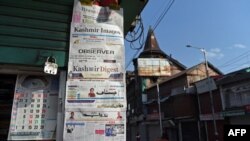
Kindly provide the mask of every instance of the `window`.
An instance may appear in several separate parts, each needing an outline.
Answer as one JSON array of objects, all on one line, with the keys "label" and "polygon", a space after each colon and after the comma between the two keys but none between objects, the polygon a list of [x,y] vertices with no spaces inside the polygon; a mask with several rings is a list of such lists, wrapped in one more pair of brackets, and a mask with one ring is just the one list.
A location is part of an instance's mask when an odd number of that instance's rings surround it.
[{"label": "window", "polygon": [[225,104],[226,108],[229,108],[242,106],[250,104],[250,92],[249,88],[247,91],[246,89],[244,90],[240,89],[242,90],[235,91],[232,87],[232,89],[228,88],[230,89],[225,90],[223,93],[225,101]]}]

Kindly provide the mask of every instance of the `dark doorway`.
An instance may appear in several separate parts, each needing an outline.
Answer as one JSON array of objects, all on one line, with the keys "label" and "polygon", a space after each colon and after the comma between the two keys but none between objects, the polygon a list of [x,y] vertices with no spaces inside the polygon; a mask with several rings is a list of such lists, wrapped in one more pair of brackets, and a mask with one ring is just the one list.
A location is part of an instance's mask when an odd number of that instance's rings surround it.
[{"label": "dark doorway", "polygon": [[15,75],[4,74],[0,74],[0,140],[7,140],[8,133],[9,129],[9,127],[11,116],[12,106],[14,93],[16,80],[17,76]]},{"label": "dark doorway", "polygon": [[183,141],[199,141],[199,136],[198,132],[197,123],[195,122],[182,122],[182,133]]}]

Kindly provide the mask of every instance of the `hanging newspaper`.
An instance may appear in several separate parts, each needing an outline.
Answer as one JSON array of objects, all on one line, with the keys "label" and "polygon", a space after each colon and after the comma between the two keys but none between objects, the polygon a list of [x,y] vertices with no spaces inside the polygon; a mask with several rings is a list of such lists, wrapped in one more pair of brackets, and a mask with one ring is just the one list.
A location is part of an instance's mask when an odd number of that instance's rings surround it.
[{"label": "hanging newspaper", "polygon": [[[80,34],[76,33],[71,36],[71,45],[70,50],[73,46],[74,48],[81,47],[82,47],[86,45],[95,45],[95,46],[99,44],[100,45],[105,46],[103,47],[108,46],[115,48],[118,44],[118,48],[120,48],[119,45],[122,46],[123,46],[123,38],[119,36],[108,36],[96,34],[90,34],[86,33]],[[74,27],[77,26],[76,24]],[[84,26],[83,24],[82,26]]]},{"label": "hanging newspaper", "polygon": [[68,78],[66,88],[65,108],[64,139],[66,141],[94,141],[98,140],[103,141],[126,141],[126,103],[125,70],[123,20],[123,14],[122,9],[118,10],[112,10],[107,7],[102,7],[94,5],[90,6],[83,5],[79,0],[75,0],[71,25],[70,46],[68,68]]},{"label": "hanging newspaper", "polygon": [[26,75],[18,75],[17,80],[13,103],[11,119],[9,134],[8,136],[8,140],[38,140],[55,139],[56,119],[57,113],[58,87],[59,87],[58,83],[59,81],[53,77],[38,76]]},{"label": "hanging newspaper", "polygon": [[70,48],[71,50],[73,45],[74,46],[78,47],[84,45],[103,45],[103,46],[107,45],[111,47],[112,47],[115,45],[121,45],[123,48],[124,43],[122,30],[117,27],[117,26],[105,24],[100,24],[72,23],[71,26],[71,35],[70,40],[71,44]]},{"label": "hanging newspaper", "polygon": [[69,62],[69,66],[68,71],[69,71],[68,78],[71,79],[97,79],[116,80],[123,80],[123,74],[124,74],[122,65],[117,63],[108,63],[102,62],[104,63],[98,62],[92,62],[84,63],[78,62],[78,60],[74,61],[76,62]]},{"label": "hanging newspaper", "polygon": [[67,81],[67,88],[66,93],[67,91],[66,102],[66,107],[69,108],[125,108],[126,106],[125,86],[126,85],[122,82],[116,81],[109,82],[111,81],[99,80],[83,80],[79,81],[73,80],[75,81]]},{"label": "hanging newspaper", "polygon": [[123,81],[125,76],[124,73],[124,66],[125,62],[124,59],[123,34],[116,26],[103,24],[94,24],[90,25],[86,24],[72,24],[71,39],[69,60],[68,71],[68,79],[114,79],[121,78]]},{"label": "hanging newspaper", "polygon": [[69,59],[71,62],[79,60],[78,62],[82,63],[87,62],[92,62],[109,63],[119,63],[123,64],[124,60],[124,48],[120,45],[115,45],[111,47],[111,46],[95,44],[91,45],[87,44],[86,45],[78,46],[72,46],[70,50]]},{"label": "hanging newspaper", "polygon": [[111,25],[115,25],[118,26],[123,32],[123,11],[121,7],[120,10],[113,10],[108,7],[103,7],[95,5],[87,6],[89,5],[82,5],[80,1],[79,0],[75,0],[74,5],[72,20],[72,23],[88,23],[92,24],[99,23],[103,23]]},{"label": "hanging newspaper", "polygon": [[125,135],[126,127],[126,113],[123,111],[115,111],[111,109],[79,109],[73,108],[66,112],[65,116],[64,135],[64,141],[115,141],[125,141],[126,139],[126,133]]}]

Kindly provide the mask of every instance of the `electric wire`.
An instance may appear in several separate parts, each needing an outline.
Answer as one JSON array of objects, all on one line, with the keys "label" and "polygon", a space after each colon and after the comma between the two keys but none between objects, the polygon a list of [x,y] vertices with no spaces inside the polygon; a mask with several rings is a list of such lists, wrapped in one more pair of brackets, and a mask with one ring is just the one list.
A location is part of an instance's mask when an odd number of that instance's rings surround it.
[{"label": "electric wire", "polygon": [[[137,40],[142,36],[143,38],[141,42],[140,41],[139,39],[140,47],[135,49],[137,49],[137,50],[130,61],[128,63],[126,66],[126,70],[129,67],[133,60],[138,54],[141,49],[142,49],[144,44],[145,44],[144,36],[144,32],[143,28],[144,30],[143,24],[141,18],[140,16],[140,27],[142,27],[142,31],[140,35],[138,36],[139,37],[132,40],[129,40],[125,38],[125,40],[129,42],[133,42]],[[170,0],[166,7],[162,13],[159,17],[154,25],[152,30],[154,31],[158,26],[161,22],[162,20],[168,12],[172,6],[175,0],[172,0],[171,2]]]},{"label": "electric wire", "polygon": [[241,56],[241,58],[236,59],[232,61],[226,65],[222,66],[218,66],[221,68],[226,68],[238,63],[240,62],[238,61],[240,61],[247,57],[248,55],[244,56]]},{"label": "electric wire", "polygon": [[144,43],[145,43],[145,40],[143,44],[140,45],[140,47],[141,49],[136,50],[136,51],[132,58],[128,63],[129,64],[127,64],[125,69],[127,69],[129,67],[133,60],[138,54],[142,48]]},{"label": "electric wire", "polygon": [[153,17],[152,14],[150,18],[149,18],[151,22],[150,23],[149,25],[154,25],[152,24],[156,23],[157,19],[158,19],[160,18],[154,15],[162,15],[160,14],[164,12],[161,11],[165,11],[164,10],[167,6],[168,3],[169,5],[169,0],[164,0],[163,5],[162,3],[160,8],[156,8],[155,10],[157,11],[154,11]]},{"label": "electric wire", "polygon": [[[142,36],[144,32],[144,29],[142,20],[140,16],[139,16],[138,20],[137,17],[135,22],[139,22],[134,26],[136,27],[132,30],[134,31],[128,32],[128,34],[125,38],[126,41],[132,43],[130,42],[134,42],[140,39]],[[138,25],[140,26],[137,26]]]},{"label": "electric wire", "polygon": [[233,58],[219,66],[218,67],[222,69],[224,69],[225,72],[231,72],[233,70],[238,70],[243,68],[244,67],[250,67],[249,57],[250,53],[250,50],[247,51]]},{"label": "electric wire", "polygon": [[162,20],[168,12],[172,6],[175,1],[176,0],[171,0],[173,1],[169,1],[169,2],[165,9],[164,10],[164,11],[160,16],[153,27],[153,31],[156,29],[161,22]]},{"label": "electric wire", "polygon": [[135,54],[133,56],[129,63],[126,65],[126,70],[132,62],[133,60],[138,54],[140,50],[137,50]]},{"label": "electric wire", "polygon": [[234,58],[233,58],[230,60],[219,66],[217,66],[221,68],[226,67],[238,62],[238,61],[247,56],[248,56],[248,55],[250,52],[250,50],[246,51],[248,52],[245,52],[242,54]]},{"label": "electric wire", "polygon": [[250,63],[249,62],[248,60],[244,62],[239,64],[240,63],[233,65],[234,66],[230,68],[225,70],[227,72],[231,72],[233,70],[240,70],[238,69],[249,67],[249,65],[247,66],[243,66]]}]

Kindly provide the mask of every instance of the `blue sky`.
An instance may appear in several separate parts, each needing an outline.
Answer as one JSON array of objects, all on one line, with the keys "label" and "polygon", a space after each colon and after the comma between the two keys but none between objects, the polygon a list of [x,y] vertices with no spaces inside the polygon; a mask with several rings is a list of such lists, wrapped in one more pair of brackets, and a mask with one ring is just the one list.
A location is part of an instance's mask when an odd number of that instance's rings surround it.
[{"label": "blue sky", "polygon": [[[175,0],[174,4],[154,32],[160,47],[166,54],[170,55],[181,63],[188,67],[190,67],[199,63],[204,60],[202,53],[198,49],[184,47],[188,44],[198,47],[204,48],[208,53],[208,60],[216,67],[224,73],[231,72],[246,67],[250,67],[250,0],[211,0],[207,1],[195,0]],[[145,30],[144,31],[145,37],[146,37],[149,25],[154,25],[157,19],[163,10],[168,1],[169,0],[150,0],[141,14]],[[131,49],[128,43],[125,41],[126,55],[126,65],[129,63],[136,51]],[[126,70],[133,70],[134,68],[132,62]],[[138,46],[137,42],[134,46]]]}]

